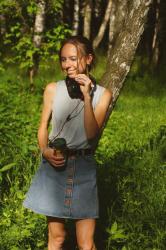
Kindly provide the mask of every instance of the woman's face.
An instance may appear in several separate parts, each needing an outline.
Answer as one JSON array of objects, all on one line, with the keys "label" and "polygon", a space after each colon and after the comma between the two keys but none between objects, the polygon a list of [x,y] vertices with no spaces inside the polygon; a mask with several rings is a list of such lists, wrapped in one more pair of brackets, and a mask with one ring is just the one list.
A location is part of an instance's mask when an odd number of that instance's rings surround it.
[{"label": "woman's face", "polygon": [[91,55],[86,56],[80,55],[78,55],[77,47],[72,44],[68,43],[69,44],[65,44],[61,51],[61,66],[63,71],[71,78],[75,78],[77,74],[83,73],[87,73],[86,72],[87,65],[91,63],[92,57]]}]

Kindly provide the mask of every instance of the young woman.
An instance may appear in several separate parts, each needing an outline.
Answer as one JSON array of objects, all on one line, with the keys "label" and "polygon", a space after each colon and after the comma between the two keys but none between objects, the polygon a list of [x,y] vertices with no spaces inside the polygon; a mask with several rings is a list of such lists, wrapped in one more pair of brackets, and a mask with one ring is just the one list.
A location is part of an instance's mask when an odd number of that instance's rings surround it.
[{"label": "young woman", "polygon": [[[95,250],[94,236],[95,226],[95,219],[98,218],[98,200],[96,182],[96,164],[93,155],[95,141],[105,118],[108,107],[111,101],[111,95],[110,91],[96,84],[93,78],[88,74],[94,61],[94,54],[92,46],[89,40],[84,37],[78,36],[73,36],[63,41],[59,55],[61,67],[67,76],[66,81],[62,80],[55,83],[51,83],[46,86],[44,93],[44,102],[40,125],[38,132],[38,139],[39,145],[42,155],[41,165],[34,178],[26,198],[24,202],[24,206],[33,210],[34,212],[46,215],[48,219],[48,229],[49,235],[48,246],[48,250],[58,250],[62,249],[66,234],[64,223],[66,218],[75,219],[76,227],[76,236],[79,249],[84,250]],[[58,138],[64,138],[67,144],[67,149],[64,153],[52,148],[49,143],[54,141]],[[79,93],[70,87],[73,86],[73,79],[77,87],[79,86]],[[52,130],[48,135],[48,129],[50,118],[52,121]],[[67,153],[67,161],[65,156]]]}]

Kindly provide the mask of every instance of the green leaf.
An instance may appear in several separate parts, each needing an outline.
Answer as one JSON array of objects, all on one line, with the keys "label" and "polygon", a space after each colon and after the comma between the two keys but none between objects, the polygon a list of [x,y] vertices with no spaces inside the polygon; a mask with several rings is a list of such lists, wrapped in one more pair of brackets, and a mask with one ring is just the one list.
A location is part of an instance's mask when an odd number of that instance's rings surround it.
[{"label": "green leaf", "polygon": [[112,236],[112,239],[115,239],[113,240],[118,239],[126,239],[127,237],[127,236],[121,233],[118,232]]},{"label": "green leaf", "polygon": [[117,230],[117,222],[115,221],[112,226],[111,229],[111,233],[114,234]]},{"label": "green leaf", "polygon": [[12,163],[8,164],[4,166],[0,169],[0,172],[4,172],[8,170],[9,170],[17,164],[15,163]]}]

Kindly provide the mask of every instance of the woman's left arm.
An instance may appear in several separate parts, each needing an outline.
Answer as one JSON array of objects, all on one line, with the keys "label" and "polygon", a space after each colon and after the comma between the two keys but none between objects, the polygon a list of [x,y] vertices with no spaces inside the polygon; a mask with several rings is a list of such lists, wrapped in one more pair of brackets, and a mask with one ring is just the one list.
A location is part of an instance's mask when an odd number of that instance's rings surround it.
[{"label": "woman's left arm", "polygon": [[98,134],[100,129],[102,126],[105,119],[106,114],[110,103],[111,103],[112,97],[112,93],[107,89],[106,88],[98,103],[94,112],[92,105],[92,99],[90,95],[89,94],[85,95],[84,96],[84,124],[87,137],[87,139],[92,139]]}]

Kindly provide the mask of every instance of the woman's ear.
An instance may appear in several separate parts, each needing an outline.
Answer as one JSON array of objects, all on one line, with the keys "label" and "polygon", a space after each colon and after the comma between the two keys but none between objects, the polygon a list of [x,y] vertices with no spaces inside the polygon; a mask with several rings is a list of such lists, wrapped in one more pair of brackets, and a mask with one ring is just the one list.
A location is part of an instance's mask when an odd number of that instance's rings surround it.
[{"label": "woman's ear", "polygon": [[87,65],[91,65],[93,58],[92,54],[88,54],[87,58],[86,59],[86,63]]}]

